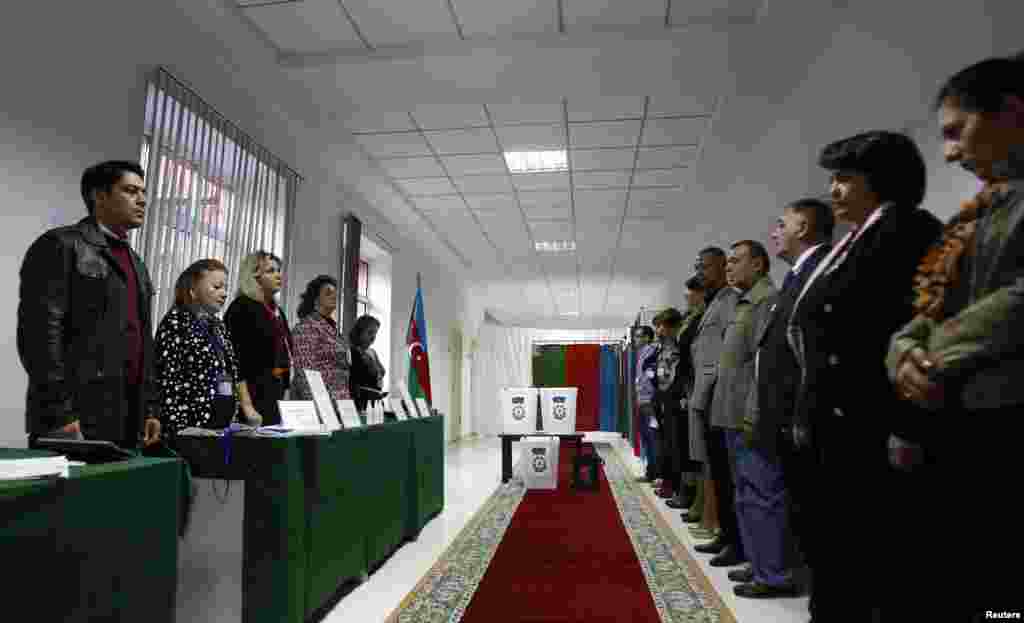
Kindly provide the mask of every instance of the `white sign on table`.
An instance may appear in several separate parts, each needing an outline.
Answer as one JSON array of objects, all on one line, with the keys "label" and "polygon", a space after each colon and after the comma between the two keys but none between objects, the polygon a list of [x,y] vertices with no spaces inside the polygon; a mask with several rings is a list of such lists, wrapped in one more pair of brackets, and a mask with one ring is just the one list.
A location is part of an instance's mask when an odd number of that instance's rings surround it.
[{"label": "white sign on table", "polygon": [[357,408],[353,400],[349,399],[340,399],[335,402],[341,417],[341,421],[345,429],[360,428],[362,424]]},{"label": "white sign on table", "polygon": [[313,401],[319,413],[320,419],[329,431],[342,430],[342,425],[335,412],[330,395],[319,371],[305,369],[301,371],[305,376],[311,391],[313,397]]},{"label": "white sign on table", "polygon": [[407,419],[407,417],[403,407],[401,399],[397,399],[393,397],[386,398],[389,405],[389,409],[394,413],[397,420],[402,421]]},{"label": "white sign on table", "polygon": [[430,417],[431,415],[430,409],[425,399],[426,398],[416,398],[416,403],[419,409],[420,413],[420,417]]},{"label": "white sign on table", "polygon": [[316,408],[313,401],[292,401],[280,400],[278,403],[283,427],[298,432],[319,434],[324,430],[317,413]]},{"label": "white sign on table", "polygon": [[404,385],[399,386],[399,391],[401,394],[409,416],[411,418],[418,417],[414,403],[406,386]]}]

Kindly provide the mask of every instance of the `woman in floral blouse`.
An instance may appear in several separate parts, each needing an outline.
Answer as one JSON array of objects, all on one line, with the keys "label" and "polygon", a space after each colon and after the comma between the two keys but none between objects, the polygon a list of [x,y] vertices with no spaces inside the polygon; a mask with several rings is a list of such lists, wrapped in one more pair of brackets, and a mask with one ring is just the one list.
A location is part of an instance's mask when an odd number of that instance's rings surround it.
[{"label": "woman in floral blouse", "polygon": [[237,406],[235,383],[238,365],[231,341],[218,315],[226,300],[227,268],[218,260],[206,259],[195,262],[180,275],[175,285],[175,304],[159,324],[155,340],[157,388],[160,396],[160,417],[162,428],[171,440],[183,429],[190,427],[209,427],[213,422],[228,423],[235,417]]},{"label": "woman in floral blouse", "polygon": [[311,281],[303,294],[298,310],[300,321],[293,329],[295,381],[292,391],[295,399],[306,400],[312,399],[312,394],[302,370],[314,370],[320,373],[332,399],[348,399],[350,395],[348,384],[351,364],[348,341],[340,333],[332,316],[337,307],[337,281],[330,276],[320,275]]}]

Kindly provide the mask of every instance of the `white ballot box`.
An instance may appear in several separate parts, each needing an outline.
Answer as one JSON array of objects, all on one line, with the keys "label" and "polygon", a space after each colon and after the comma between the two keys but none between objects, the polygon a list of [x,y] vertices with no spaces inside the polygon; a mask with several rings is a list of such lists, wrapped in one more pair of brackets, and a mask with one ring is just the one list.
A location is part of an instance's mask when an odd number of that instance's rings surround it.
[{"label": "white ballot box", "polygon": [[558,481],[558,468],[560,439],[556,437],[526,437],[520,442],[521,452],[519,463],[519,473],[527,489],[557,489]]},{"label": "white ballot box", "polygon": [[569,434],[576,433],[576,409],[578,388],[569,387],[567,388],[541,388],[540,392],[543,432],[557,434]]},{"label": "white ballot box", "polygon": [[536,388],[528,387],[514,387],[500,389],[500,397],[503,420],[503,433],[510,434],[526,434],[536,432],[536,419],[538,394]]}]

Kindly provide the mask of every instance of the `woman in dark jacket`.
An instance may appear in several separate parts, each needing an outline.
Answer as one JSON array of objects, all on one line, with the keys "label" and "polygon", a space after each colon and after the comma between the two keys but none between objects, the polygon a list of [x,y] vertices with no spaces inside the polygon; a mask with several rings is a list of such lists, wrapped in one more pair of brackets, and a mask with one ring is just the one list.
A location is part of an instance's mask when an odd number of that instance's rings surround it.
[{"label": "woman in dark jacket", "polygon": [[246,256],[240,267],[238,295],[226,311],[225,319],[239,362],[239,402],[242,413],[250,423],[268,425],[280,424],[279,404],[290,384],[291,365],[291,336],[285,314],[275,302],[274,295],[281,290],[281,260],[269,252],[257,251]]},{"label": "woman in dark jacket", "polygon": [[349,334],[349,338],[351,345],[351,367],[349,381],[351,395],[360,413],[366,409],[367,403],[379,398],[386,372],[377,355],[371,347],[375,339],[380,326],[379,321],[368,315],[359,316]]},{"label": "woman in dark jacket", "polygon": [[798,447],[811,447],[819,460],[811,522],[819,530],[810,545],[814,576],[812,617],[824,620],[871,621],[872,611],[884,604],[885,582],[877,576],[880,535],[870,529],[885,523],[867,519],[859,509],[885,499],[888,468],[887,440],[898,411],[904,408],[889,383],[884,362],[890,336],[911,318],[912,278],[920,259],[942,230],[936,217],[918,208],[925,191],[926,167],[918,148],[906,135],[884,131],[871,131],[832,143],[823,149],[818,163],[831,173],[832,206],[836,218],[855,227],[818,265],[800,293],[789,323],[789,337],[803,372],[795,412],[794,439]]},{"label": "woman in dark jacket", "polygon": [[237,412],[236,385],[238,366],[233,346],[218,315],[226,299],[227,269],[219,260],[205,259],[193,263],[177,279],[175,290],[175,304],[162,320],[156,334],[156,382],[159,398],[161,427],[172,444],[178,432],[185,428],[224,426],[233,420]]}]

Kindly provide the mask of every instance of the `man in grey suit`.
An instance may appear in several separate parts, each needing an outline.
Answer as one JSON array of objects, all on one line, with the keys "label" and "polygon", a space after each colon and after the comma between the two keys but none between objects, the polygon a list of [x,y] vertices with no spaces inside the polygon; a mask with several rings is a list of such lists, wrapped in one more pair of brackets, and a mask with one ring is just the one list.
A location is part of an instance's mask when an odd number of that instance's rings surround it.
[{"label": "man in grey suit", "polygon": [[715,486],[721,532],[714,541],[696,546],[695,551],[726,556],[722,560],[729,561],[732,557],[745,558],[734,546],[739,546],[739,533],[730,490],[725,501],[716,480],[728,477],[729,465],[727,452],[721,430],[716,434],[710,427],[719,364],[726,328],[734,317],[737,298],[736,290],[726,285],[726,253],[719,247],[708,247],[700,252],[695,268],[705,287],[705,294],[708,306],[691,346],[691,353],[694,369],[694,387],[689,402],[691,413],[690,421],[691,459],[703,462],[709,466],[709,481],[706,486]]}]

